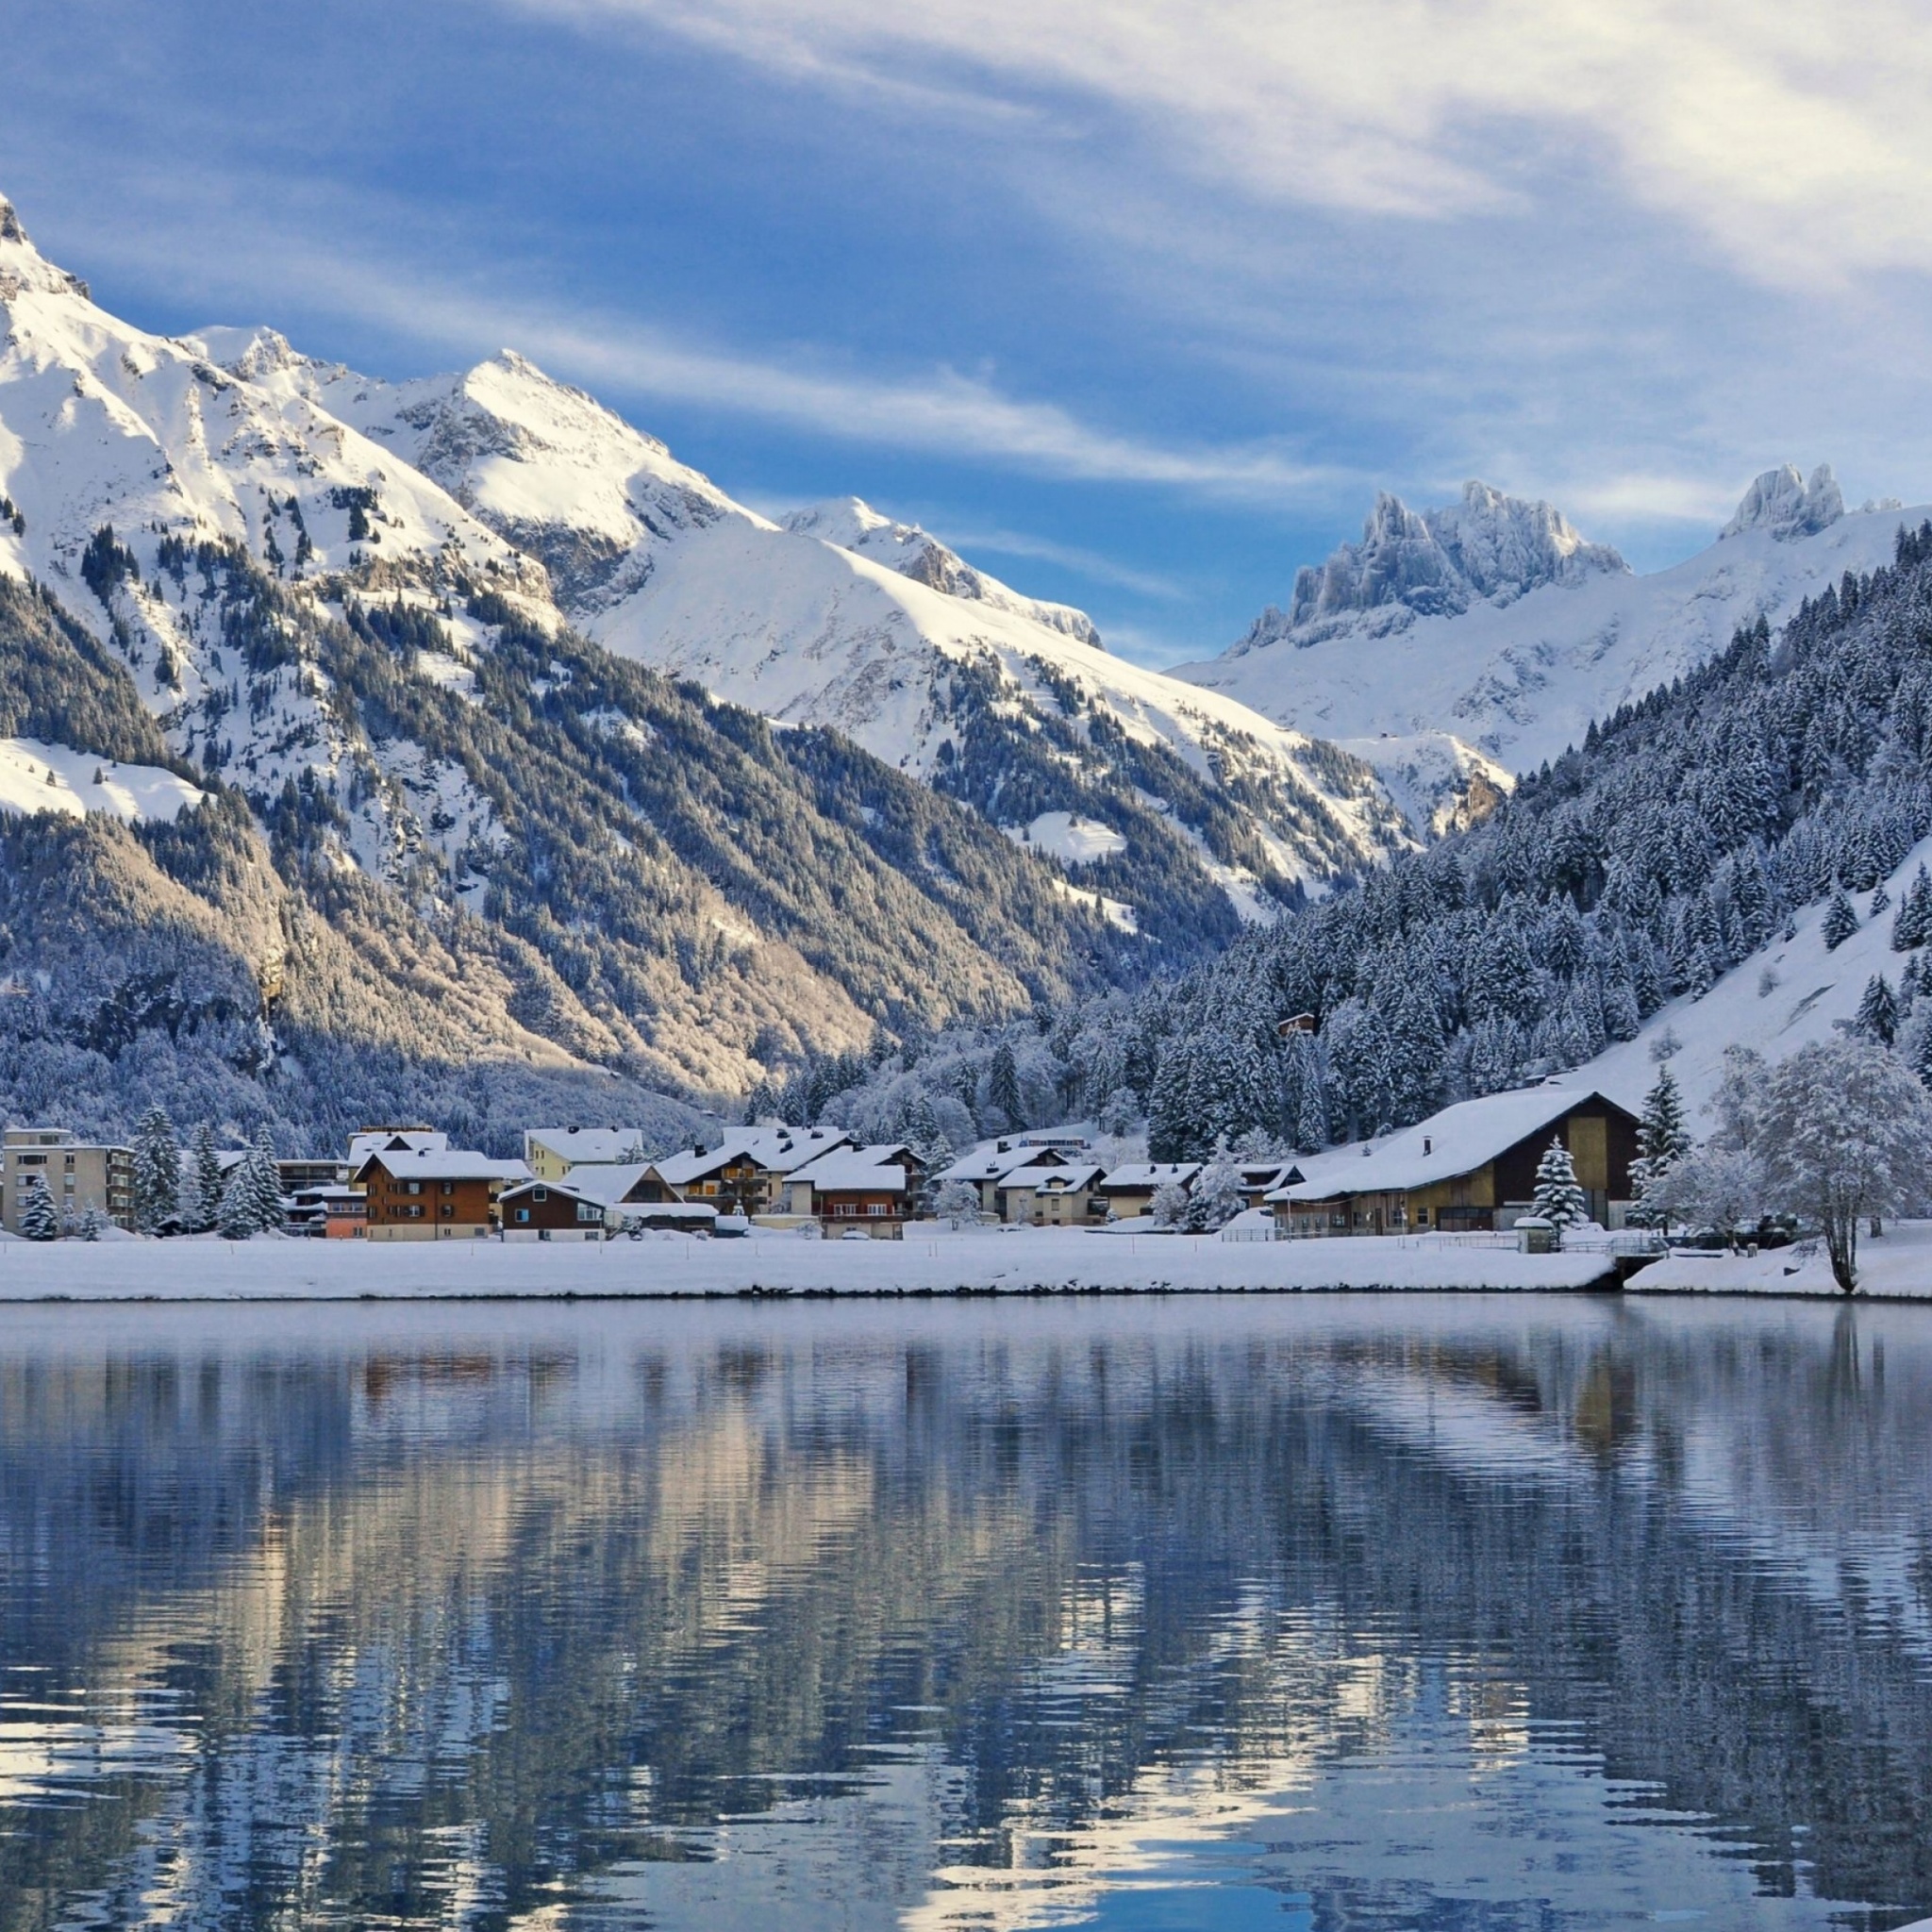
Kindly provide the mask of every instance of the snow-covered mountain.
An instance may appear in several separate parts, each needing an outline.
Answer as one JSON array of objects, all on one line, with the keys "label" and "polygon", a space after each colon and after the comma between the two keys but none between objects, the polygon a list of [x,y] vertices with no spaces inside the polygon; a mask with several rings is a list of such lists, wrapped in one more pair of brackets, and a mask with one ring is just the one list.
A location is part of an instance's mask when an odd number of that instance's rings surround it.
[{"label": "snow-covered mountain", "polygon": [[[1023,596],[921,532],[846,500],[777,524],[743,507],[601,405],[507,351],[460,375],[390,385],[304,356],[271,329],[158,336],[102,310],[80,280],[44,259],[0,201],[0,958],[40,993],[0,1003],[0,1106],[116,1121],[125,1052],[155,1072],[143,1096],[246,1120],[279,1108],[304,1137],[352,1106],[444,1109],[472,1063],[521,1068],[474,1094],[480,1134],[536,1080],[618,1079],[639,1119],[638,1084],[727,1092],[889,1027],[1012,1011],[1196,960],[1334,875],[1364,870],[1413,840],[1369,767],[1221,696],[1112,659],[1082,613]],[[57,874],[34,861],[51,839],[70,841]]]},{"label": "snow-covered mountain", "polygon": [[462,374],[391,385],[300,356],[275,331],[204,330],[194,346],[290,408],[322,409],[438,484],[500,538],[546,566],[561,615],[612,651],[684,677],[783,724],[830,725],[892,766],[948,791],[1018,834],[1055,811],[1096,818],[1120,837],[1116,865],[1082,875],[1106,893],[1182,865],[1216,881],[1242,917],[1265,916],[1303,885],[1377,862],[1411,840],[1407,825],[1369,766],[1225,698],[1110,658],[1084,612],[1027,597],[971,565],[924,530],[883,518],[857,498],[818,505],[776,524],[741,505],[594,399],[508,351]]},{"label": "snow-covered mountain", "polygon": [[1272,607],[1222,658],[1178,667],[1174,675],[1238,698],[1288,725],[1333,739],[1377,765],[1412,811],[1424,811],[1468,770],[1471,751],[1520,774],[1581,742],[1590,723],[1692,670],[1762,615],[1774,625],[1849,570],[1866,572],[1890,559],[1898,525],[1928,514],[1890,502],[1847,514],[1828,464],[1805,478],[1791,466],[1757,477],[1717,541],[1684,562],[1656,574],[1633,575],[1612,549],[1589,543],[1548,504],[1526,504],[1473,482],[1456,506],[1417,515],[1392,497],[1379,497],[1359,544],[1343,544],[1321,569],[1301,571],[1287,612]]}]

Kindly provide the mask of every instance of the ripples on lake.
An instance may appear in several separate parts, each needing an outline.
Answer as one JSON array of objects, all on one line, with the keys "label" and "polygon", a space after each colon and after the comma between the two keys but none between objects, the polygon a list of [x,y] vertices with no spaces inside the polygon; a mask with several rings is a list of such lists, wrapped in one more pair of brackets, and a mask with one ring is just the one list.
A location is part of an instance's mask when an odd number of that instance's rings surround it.
[{"label": "ripples on lake", "polygon": [[1712,1927],[1894,1926],[1932,1912],[1932,1309],[1568,1300],[1322,1298],[670,1307],[10,1310],[0,1369],[0,1925],[906,1928],[1058,1925],[1510,1932],[1664,1922]]}]

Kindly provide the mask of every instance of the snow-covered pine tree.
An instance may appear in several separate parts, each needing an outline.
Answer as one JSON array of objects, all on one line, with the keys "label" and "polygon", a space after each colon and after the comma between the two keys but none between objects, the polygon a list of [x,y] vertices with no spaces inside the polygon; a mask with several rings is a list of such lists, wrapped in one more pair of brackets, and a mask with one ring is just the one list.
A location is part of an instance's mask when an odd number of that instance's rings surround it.
[{"label": "snow-covered pine tree", "polygon": [[1932,877],[1922,863],[1911,883],[1902,896],[1891,932],[1890,944],[1894,951],[1908,951],[1924,945],[1932,938]]},{"label": "snow-covered pine tree", "polygon": [[224,1180],[212,1124],[205,1121],[197,1126],[192,1142],[183,1205],[185,1224],[191,1233],[208,1233],[215,1228],[224,1194]]},{"label": "snow-covered pine tree", "polygon": [[1857,931],[1859,924],[1857,912],[1841,888],[1834,891],[1823,922],[1822,934],[1827,950],[1834,950]]},{"label": "snow-covered pine tree", "polygon": [[26,1240],[42,1242],[56,1241],[59,1235],[58,1218],[53,1199],[42,1177],[37,1174],[28,1175],[23,1187],[19,1218],[20,1234]]},{"label": "snow-covered pine tree", "polygon": [[1898,1002],[1889,983],[1882,974],[1873,974],[1865,988],[1854,1022],[1854,1029],[1880,1045],[1890,1047],[1895,1043],[1900,1017]]},{"label": "snow-covered pine tree", "polygon": [[1588,1197],[1577,1183],[1570,1153],[1559,1139],[1554,1139],[1538,1167],[1533,1200],[1533,1212],[1560,1229],[1588,1222],[1590,1215]]},{"label": "snow-covered pine tree", "polygon": [[261,1231],[258,1193],[251,1168],[251,1154],[235,1162],[229,1171],[224,1189],[215,1224],[216,1231],[226,1241],[245,1241]]},{"label": "snow-covered pine tree", "polygon": [[1108,1092],[1101,1105],[1098,1114],[1098,1124],[1103,1133],[1118,1138],[1130,1133],[1139,1118],[1138,1099],[1130,1088],[1122,1085]]},{"label": "snow-covered pine tree", "polygon": [[1240,1191],[1240,1171],[1235,1161],[1224,1146],[1206,1163],[1196,1176],[1188,1202],[1182,1224],[1193,1232],[1215,1232],[1227,1224],[1244,1207]]},{"label": "snow-covered pine tree", "polygon": [[1655,1226],[1668,1223],[1659,1196],[1662,1182],[1690,1151],[1690,1139],[1685,1120],[1681,1091],[1668,1063],[1660,1067],[1658,1077],[1645,1100],[1638,1129],[1638,1155],[1631,1164],[1631,1181],[1637,1199],[1630,1218],[1639,1225]]},{"label": "snow-covered pine tree", "polygon": [[1890,894],[1882,884],[1874,891],[1868,909],[1868,918],[1877,918],[1890,908]]},{"label": "snow-covered pine tree", "polygon": [[265,1122],[258,1131],[255,1144],[243,1164],[249,1173],[255,1198],[257,1226],[262,1231],[277,1231],[285,1225],[286,1214],[270,1131]]},{"label": "snow-covered pine tree", "polygon": [[137,1127],[134,1144],[134,1204],[137,1227],[143,1233],[155,1234],[178,1215],[181,1176],[181,1156],[174,1126],[164,1108],[153,1105],[142,1115]]},{"label": "snow-covered pine tree", "polygon": [[87,1242],[99,1242],[106,1219],[97,1206],[90,1202],[81,1217],[78,1231],[79,1239]]},{"label": "snow-covered pine tree", "polygon": [[988,1103],[1002,1114],[1008,1130],[1018,1130],[1025,1124],[1024,1103],[1022,1099],[1014,1053],[1009,1041],[1002,1040],[995,1048],[991,1060],[988,1082]]}]

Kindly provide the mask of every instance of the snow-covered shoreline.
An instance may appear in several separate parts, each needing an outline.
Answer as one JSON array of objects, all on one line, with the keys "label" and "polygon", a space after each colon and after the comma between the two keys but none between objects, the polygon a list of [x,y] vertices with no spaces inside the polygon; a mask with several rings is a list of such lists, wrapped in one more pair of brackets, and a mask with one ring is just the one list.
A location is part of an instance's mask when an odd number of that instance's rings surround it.
[{"label": "snow-covered shoreline", "polygon": [[633,1241],[504,1244],[491,1240],[413,1244],[263,1239],[238,1244],[214,1240],[0,1242],[0,1302],[421,1299],[980,1294],[1386,1291],[1574,1291],[1600,1284],[1607,1274],[1601,1254],[1530,1256],[1493,1247],[1429,1246],[1391,1240],[1224,1242],[1210,1237],[1159,1236],[1101,1238],[1079,1229],[916,1233],[903,1241],[814,1241],[778,1234],[734,1241],[700,1241],[675,1236]]},{"label": "snow-covered shoreline", "polygon": [[[895,1241],[813,1241],[777,1233],[727,1241],[664,1236],[635,1241],[379,1243],[283,1239],[64,1241],[43,1245],[0,1237],[0,1302],[683,1299],[768,1295],[841,1296],[1307,1292],[1570,1292],[1616,1286],[1605,1255],[1591,1251],[1530,1256],[1505,1247],[1437,1238],[1228,1242],[1210,1237],[1135,1235],[1102,1238],[1078,1229],[930,1230]],[[1624,1286],[1635,1293],[1838,1296],[1823,1256],[1805,1247],[1746,1257],[1674,1255],[1638,1272]],[[1896,1224],[1883,1239],[1860,1244],[1861,1298],[1932,1300],[1932,1223]]]},{"label": "snow-covered shoreline", "polygon": [[[1793,1247],[1766,1249],[1756,1255],[1675,1253],[1636,1273],[1625,1285],[1631,1293],[1831,1295],[1842,1298],[1832,1276],[1822,1242],[1807,1241]],[[1890,1223],[1880,1238],[1862,1237],[1857,1249],[1858,1299],[1906,1299],[1932,1301],[1932,1222]]]}]

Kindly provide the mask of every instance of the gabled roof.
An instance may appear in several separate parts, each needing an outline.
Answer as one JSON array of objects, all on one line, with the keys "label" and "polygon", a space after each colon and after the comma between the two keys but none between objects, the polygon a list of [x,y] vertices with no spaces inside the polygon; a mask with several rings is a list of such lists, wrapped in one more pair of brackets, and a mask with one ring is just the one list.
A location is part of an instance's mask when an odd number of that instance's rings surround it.
[{"label": "gabled roof", "polygon": [[1171,1162],[1167,1163],[1137,1163],[1121,1166],[1107,1173],[1100,1184],[1104,1190],[1137,1191],[1154,1189],[1171,1183],[1186,1186],[1201,1172],[1202,1162]]},{"label": "gabled roof", "polygon": [[905,1191],[908,1179],[908,1170],[896,1158],[910,1156],[910,1150],[902,1143],[877,1143],[859,1148],[849,1147],[832,1151],[793,1172],[790,1178],[793,1181],[809,1181],[815,1191]]},{"label": "gabled roof", "polygon": [[358,1163],[352,1172],[352,1179],[360,1180],[371,1164],[378,1161],[395,1178],[442,1180],[479,1179],[516,1182],[531,1178],[529,1168],[520,1159],[498,1159],[472,1150],[439,1150],[406,1152],[377,1150]]},{"label": "gabled roof", "polygon": [[849,1135],[836,1128],[749,1127],[730,1129],[716,1147],[680,1151],[657,1162],[661,1176],[673,1187],[684,1187],[741,1158],[747,1158],[764,1173],[789,1174],[833,1149],[851,1144]]},{"label": "gabled roof", "polygon": [[979,1182],[1001,1179],[1015,1170],[1033,1165],[1049,1166],[1065,1163],[1066,1157],[1056,1148],[1009,1141],[983,1142],[955,1161],[936,1177],[941,1181]]},{"label": "gabled roof", "polygon": [[643,1158],[643,1137],[641,1129],[621,1127],[575,1127],[525,1129],[525,1139],[526,1154],[534,1143],[574,1163],[618,1163]]},{"label": "gabled roof", "polygon": [[564,1180],[523,1183],[513,1191],[522,1192],[528,1186],[542,1185],[559,1192],[608,1207],[623,1204],[645,1178],[654,1174],[663,1178],[658,1168],[652,1162],[584,1163],[574,1165]]},{"label": "gabled roof", "polygon": [[1266,1199],[1289,1203],[1330,1200],[1345,1194],[1413,1191],[1470,1174],[1591,1101],[1625,1111],[1595,1089],[1545,1084],[1463,1101],[1379,1142],[1360,1142],[1297,1162],[1305,1178],[1274,1190]]},{"label": "gabled roof", "polygon": [[1089,1163],[1080,1165],[1031,1166],[1013,1171],[1004,1177],[1003,1184],[1008,1189],[1030,1188],[1041,1192],[1061,1193],[1077,1191],[1091,1186],[1104,1172],[1098,1164]]},{"label": "gabled roof", "polygon": [[667,1213],[676,1218],[698,1220],[716,1216],[718,1210],[711,1203],[656,1202],[633,1201],[629,1196],[645,1177],[657,1172],[652,1163],[588,1164],[573,1168],[568,1176],[560,1180],[526,1179],[506,1190],[501,1199],[507,1205],[539,1191],[608,1209],[634,1207],[646,1214]]},{"label": "gabled roof", "polygon": [[448,1138],[446,1133],[426,1129],[366,1129],[352,1136],[349,1142],[349,1162],[353,1167],[377,1151],[408,1152],[425,1151],[436,1152],[448,1150]]}]

